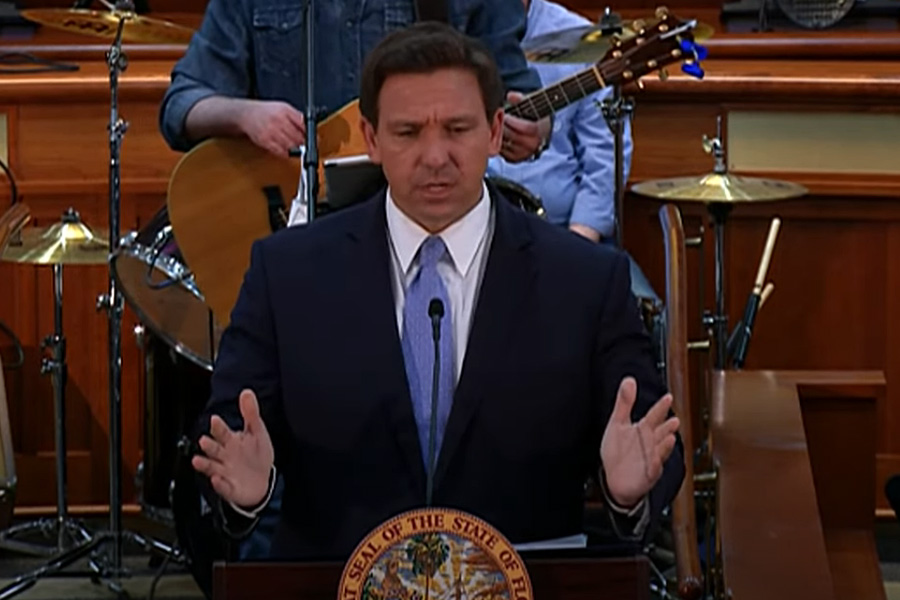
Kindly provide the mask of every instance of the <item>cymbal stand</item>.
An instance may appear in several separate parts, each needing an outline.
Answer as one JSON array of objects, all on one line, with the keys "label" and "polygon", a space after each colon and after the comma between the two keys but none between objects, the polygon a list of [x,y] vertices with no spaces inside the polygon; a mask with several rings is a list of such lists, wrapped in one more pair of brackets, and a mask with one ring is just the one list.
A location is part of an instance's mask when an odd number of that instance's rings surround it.
[{"label": "cymbal stand", "polygon": [[[732,203],[712,202],[707,205],[707,210],[711,216],[715,234],[714,260],[715,270],[714,276],[715,290],[715,312],[704,316],[703,324],[707,327],[712,329],[715,349],[714,367],[717,371],[726,368],[727,357],[728,317],[725,313],[724,270],[724,262],[725,228],[728,216],[732,209]],[[722,121],[720,116],[717,121],[717,136],[710,140],[704,136],[704,145],[713,155],[715,161],[713,173],[724,176],[727,172],[722,132]]]},{"label": "cymbal stand", "polygon": [[632,99],[623,97],[620,85],[613,85],[611,97],[600,103],[604,116],[614,137],[614,162],[615,170],[614,181],[616,221],[615,232],[617,245],[622,249],[623,245],[625,180],[624,140],[625,124],[630,120],[634,110],[634,103]]},{"label": "cymbal stand", "polygon": [[[52,265],[54,298],[54,333],[43,340],[42,347],[51,349],[51,357],[42,359],[41,374],[51,374],[54,391],[56,466],[57,513],[55,517],[19,524],[0,533],[0,547],[27,554],[52,556],[65,553],[69,548],[90,540],[91,536],[85,527],[78,521],[70,518],[67,513],[67,480],[65,418],[65,390],[67,378],[66,351],[66,342],[63,332],[63,311],[62,302],[63,288],[62,265],[58,263]],[[55,533],[56,542],[54,547],[13,539],[33,531],[41,532],[46,538]],[[77,214],[70,208],[63,216],[63,221],[73,222],[78,220]]]},{"label": "cymbal stand", "polygon": [[[624,137],[625,123],[630,120],[634,110],[634,104],[632,99],[623,97],[620,83],[612,86],[612,96],[596,103],[600,106],[614,139],[614,164],[615,168],[614,181],[615,218],[615,232],[617,247],[623,248],[625,177],[624,144]],[[603,35],[621,34],[623,30],[622,18],[607,6],[598,22]]]},{"label": "cymbal stand", "polygon": [[[123,307],[123,296],[118,290],[115,275],[110,262],[108,270],[108,293],[98,298],[98,309],[106,309],[108,318],[109,406],[109,439],[110,517],[108,539],[111,543],[103,562],[99,556],[94,556],[90,566],[96,571],[114,579],[108,583],[115,592],[121,589],[115,579],[128,574],[122,565],[123,540],[127,540],[147,550],[169,555],[177,560],[184,560],[180,550],[130,531],[122,531],[122,462],[121,441],[122,417],[121,396],[122,380],[121,331]],[[127,68],[127,57],[121,50],[122,33],[125,22],[134,11],[130,0],[116,2],[116,10],[125,12],[120,17],[116,38],[107,54],[110,83],[110,121],[108,126],[110,154],[109,169],[109,238],[111,256],[116,254],[121,243],[120,226],[121,184],[120,174],[121,164],[120,160],[122,139],[129,124],[118,116],[118,75]]]}]

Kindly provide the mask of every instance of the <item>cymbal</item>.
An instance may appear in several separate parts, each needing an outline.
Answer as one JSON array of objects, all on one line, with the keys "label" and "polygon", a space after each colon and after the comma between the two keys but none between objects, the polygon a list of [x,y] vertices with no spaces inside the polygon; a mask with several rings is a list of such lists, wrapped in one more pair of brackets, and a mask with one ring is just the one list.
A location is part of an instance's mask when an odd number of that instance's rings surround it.
[{"label": "cymbal", "polygon": [[527,60],[532,62],[553,63],[591,63],[600,60],[609,50],[615,40],[630,37],[636,34],[625,26],[619,34],[604,34],[600,26],[583,26],[556,31],[535,37],[522,43],[522,49]]},{"label": "cymbal", "polygon": [[[621,33],[612,34],[604,33],[604,28],[598,25],[575,27],[541,35],[524,42],[522,48],[527,60],[542,63],[593,63],[603,59],[616,39],[624,40],[637,35],[634,29],[623,23]],[[698,42],[707,39],[713,35],[714,29],[705,23],[698,23],[692,30],[693,39]]]},{"label": "cymbal", "polygon": [[115,38],[120,18],[126,19],[122,34],[122,42],[139,43],[159,43],[188,44],[193,33],[193,29],[162,20],[138,15],[132,12],[110,11],[100,11],[84,9],[74,9],[48,8],[23,10],[19,13],[27,19],[57,29],[104,38],[111,40]]},{"label": "cymbal", "polygon": [[642,182],[633,186],[632,191],[647,196],[669,200],[694,201],[704,203],[742,203],[781,200],[805,195],[808,191],[805,187],[791,182],[739,176],[727,173],[721,174],[714,173],[698,177],[686,177]]},{"label": "cymbal", "polygon": [[82,222],[76,212],[70,209],[63,215],[63,219],[47,228],[32,227],[21,230],[21,235],[11,241],[0,259],[7,262],[38,264],[79,264],[83,265],[104,264],[108,261],[109,245],[106,240],[94,234],[89,227]]}]

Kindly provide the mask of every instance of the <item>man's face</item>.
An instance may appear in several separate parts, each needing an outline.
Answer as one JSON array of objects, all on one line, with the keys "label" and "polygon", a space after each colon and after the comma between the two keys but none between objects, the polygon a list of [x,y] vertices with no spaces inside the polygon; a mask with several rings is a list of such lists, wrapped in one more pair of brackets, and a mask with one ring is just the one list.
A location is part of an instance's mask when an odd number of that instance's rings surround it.
[{"label": "man's face", "polygon": [[379,116],[377,129],[364,118],[361,123],[371,159],[382,166],[391,188],[392,197],[401,210],[428,231],[437,233],[466,214],[479,200],[488,157],[498,154],[502,139],[502,110],[498,110],[488,122],[477,78],[469,70],[452,68],[425,74],[399,74],[388,77],[382,86],[378,100]]}]

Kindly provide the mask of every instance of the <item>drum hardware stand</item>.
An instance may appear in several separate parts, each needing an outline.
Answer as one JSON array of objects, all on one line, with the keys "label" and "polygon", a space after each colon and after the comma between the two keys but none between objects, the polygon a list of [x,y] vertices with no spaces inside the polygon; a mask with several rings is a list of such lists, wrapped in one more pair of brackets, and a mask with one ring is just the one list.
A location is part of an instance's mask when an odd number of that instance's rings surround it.
[{"label": "drum hardware stand", "polygon": [[[109,380],[110,408],[110,531],[96,533],[35,571],[19,576],[0,591],[0,600],[6,600],[34,586],[40,578],[60,575],[63,569],[83,558],[90,557],[88,573],[66,572],[65,576],[87,575],[97,582],[104,582],[109,589],[121,597],[128,596],[117,579],[126,573],[122,567],[122,544],[124,537],[149,551],[156,551],[182,559],[181,552],[159,542],[132,532],[123,532],[121,524],[122,495],[120,474],[121,470],[121,354],[120,340],[123,298],[117,291],[111,263],[108,268],[109,294],[98,298],[98,309],[106,308],[109,318],[109,347],[110,363]],[[127,129],[127,123],[118,118],[118,74],[127,67],[127,60],[121,50],[122,34],[127,16],[120,16],[115,40],[107,54],[110,78],[111,104],[109,131],[110,155],[109,172],[110,194],[109,219],[110,252],[111,257],[119,247],[120,165],[120,149],[122,137]],[[54,363],[58,362],[63,368],[64,341],[58,331],[54,338]],[[99,548],[111,542],[111,547],[105,561],[99,554]],[[131,11],[130,1],[116,3],[116,10]],[[57,378],[64,381],[65,369],[58,370]],[[61,323],[61,307],[56,313]],[[66,455],[58,451],[58,460]]]},{"label": "drum hardware stand", "polygon": [[[48,556],[65,553],[69,548],[90,540],[91,536],[82,524],[68,516],[67,505],[67,479],[65,421],[65,389],[67,380],[66,341],[63,333],[62,302],[63,287],[62,264],[57,262],[52,265],[54,298],[54,333],[43,340],[42,349],[51,348],[51,357],[42,359],[41,374],[51,374],[54,392],[56,464],[57,513],[56,517],[42,519],[14,526],[0,533],[0,547],[22,553]],[[16,536],[33,531],[41,532],[47,537],[52,532],[56,532],[56,547],[51,547],[12,539]],[[70,208],[63,216],[63,222],[78,222],[78,215]]]},{"label": "drum hardware stand", "polygon": [[[130,531],[122,531],[122,507],[121,400],[121,325],[123,309],[123,296],[118,290],[114,273],[110,263],[108,270],[108,294],[100,296],[97,303],[98,309],[106,309],[108,317],[109,356],[109,424],[110,528],[107,539],[112,542],[106,557],[108,564],[100,565],[98,555],[92,561],[91,567],[114,578],[129,574],[122,566],[123,541],[127,540],[147,550],[169,555],[178,560],[183,560],[183,555],[178,549]],[[118,116],[118,75],[128,67],[127,58],[121,49],[122,33],[126,19],[122,17],[119,21],[116,37],[107,55],[111,93],[109,133],[110,160],[109,165],[109,231],[110,255],[114,256],[120,247],[121,165],[120,157],[122,140],[129,124]],[[134,8],[129,0],[116,2],[116,9],[131,12]],[[116,581],[110,589],[121,588]]]},{"label": "drum hardware stand", "polygon": [[625,180],[624,139],[625,122],[631,119],[635,106],[633,100],[622,96],[620,85],[614,85],[611,97],[597,103],[600,107],[614,138],[614,157],[615,173],[614,180],[616,220],[615,231],[617,246],[623,248]]},{"label": "drum hardware stand", "polygon": [[[728,317],[725,313],[724,280],[724,260],[725,228],[728,216],[733,208],[732,203],[718,202],[712,202],[707,205],[707,209],[712,218],[715,235],[715,313],[706,312],[703,317],[703,325],[711,330],[715,348],[714,361],[714,370],[721,370],[725,368],[727,363],[726,350],[728,331]],[[723,145],[722,126],[722,120],[720,115],[717,119],[717,133],[715,138],[709,139],[704,135],[703,141],[704,147],[708,152],[712,153],[715,161],[713,172],[717,175],[726,175],[727,169]]]}]

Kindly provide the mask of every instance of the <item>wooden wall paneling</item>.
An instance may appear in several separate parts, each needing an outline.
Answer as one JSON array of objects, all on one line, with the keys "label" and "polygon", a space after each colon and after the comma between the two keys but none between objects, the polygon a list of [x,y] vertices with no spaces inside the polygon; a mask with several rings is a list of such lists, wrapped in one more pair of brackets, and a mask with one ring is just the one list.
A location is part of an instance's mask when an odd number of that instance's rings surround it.
[{"label": "wooden wall paneling", "polygon": [[[63,105],[63,96],[20,106],[11,122],[13,164],[23,200],[32,207],[35,227],[54,223],[65,209],[72,205],[95,230],[106,231],[108,224],[108,142],[106,131],[109,113],[104,94]],[[107,290],[107,269],[102,267],[64,267],[64,331],[68,340],[69,383],[67,387],[68,487],[70,505],[102,505],[108,501],[108,405],[107,322],[105,313],[95,311],[96,297]],[[39,374],[40,340],[52,331],[52,293],[49,267],[3,264],[0,273],[13,284],[0,293],[0,317],[13,324],[26,347],[28,364],[19,372],[9,373],[10,401],[20,485],[17,505],[54,505],[55,491],[52,387],[48,378]],[[121,232],[140,229],[162,207],[169,173],[179,156],[167,149],[157,130],[158,96],[150,102],[123,89],[120,113],[131,124],[123,142]],[[123,492],[126,503],[135,501],[133,482],[143,443],[142,366],[132,332],[137,319],[126,304],[122,333],[123,368],[122,387]]]}]

